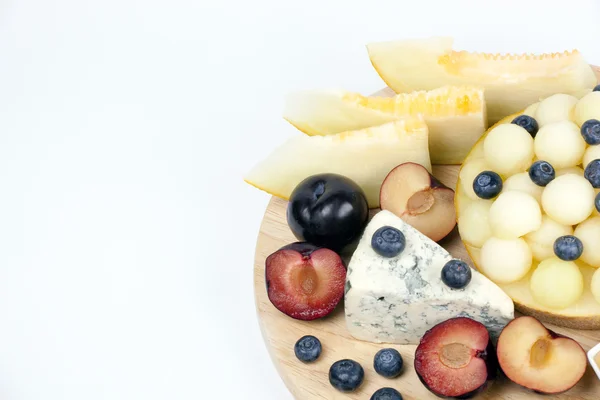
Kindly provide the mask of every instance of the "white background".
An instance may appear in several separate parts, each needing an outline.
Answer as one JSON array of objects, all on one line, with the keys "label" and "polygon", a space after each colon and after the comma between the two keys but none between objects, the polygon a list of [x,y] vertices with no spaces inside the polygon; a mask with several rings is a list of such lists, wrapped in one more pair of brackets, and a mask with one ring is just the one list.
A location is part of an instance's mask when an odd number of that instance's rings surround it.
[{"label": "white background", "polygon": [[274,370],[259,334],[253,299],[252,274],[255,238],[269,196],[242,183],[243,172],[296,131],[280,118],[284,93],[295,89],[335,87],[369,94],[383,86],[365,54],[366,42],[433,35],[454,35],[457,48],[485,51],[556,51],[578,47],[590,63],[600,64],[600,3],[596,1],[499,1],[330,1],[244,0],[236,1],[130,0],[68,1],[0,0],[0,398],[4,400],[247,399],[285,400],[291,398]]}]

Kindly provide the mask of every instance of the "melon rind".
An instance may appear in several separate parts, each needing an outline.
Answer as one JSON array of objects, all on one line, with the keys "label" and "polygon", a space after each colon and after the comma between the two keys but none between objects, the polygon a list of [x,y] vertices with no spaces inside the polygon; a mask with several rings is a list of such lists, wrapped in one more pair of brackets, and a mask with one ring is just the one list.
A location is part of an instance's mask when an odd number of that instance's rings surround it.
[{"label": "melon rind", "polygon": [[[532,316],[542,321],[559,326],[575,329],[590,330],[600,329],[600,303],[596,301],[590,289],[592,276],[596,269],[577,261],[584,278],[584,293],[576,303],[562,310],[555,310],[538,303],[533,297],[529,288],[531,274],[538,264],[535,260],[530,273],[519,281],[507,284],[498,284],[512,299],[515,304],[515,309],[523,314]],[[499,124],[510,123],[514,118],[523,113],[522,111],[504,118],[488,129],[475,145],[465,160],[465,165],[470,160],[480,158],[484,140],[490,130]],[[456,188],[455,205],[458,220],[460,210],[464,210],[469,203],[473,201],[463,191],[459,176]],[[480,249],[463,242],[468,253],[476,269],[482,272],[478,265],[480,261]]]},{"label": "melon rind", "polygon": [[380,76],[388,86],[398,93],[420,90],[427,90],[446,85],[475,85],[485,88],[489,124],[493,124],[505,116],[518,112],[531,104],[556,93],[569,94],[579,98],[590,92],[596,83],[596,78],[591,67],[577,50],[538,55],[528,54],[498,54],[476,53],[453,50],[453,39],[446,37],[433,37],[417,39],[372,43],[367,46],[371,62]]}]

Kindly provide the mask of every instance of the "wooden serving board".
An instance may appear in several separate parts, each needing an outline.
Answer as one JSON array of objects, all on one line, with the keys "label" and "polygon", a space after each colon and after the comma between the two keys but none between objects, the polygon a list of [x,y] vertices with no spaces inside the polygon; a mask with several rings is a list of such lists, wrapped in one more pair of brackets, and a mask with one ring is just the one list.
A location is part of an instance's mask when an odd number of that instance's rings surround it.
[{"label": "wooden serving board", "polygon": [[[297,400],[328,400],[345,399],[368,400],[377,389],[384,387],[392,387],[398,390],[406,400],[417,400],[440,399],[428,391],[419,380],[413,368],[415,345],[375,344],[354,339],[346,329],[343,305],[343,300],[332,314],[322,319],[308,322],[295,320],[277,310],[268,300],[265,284],[265,261],[267,257],[281,247],[297,240],[290,231],[286,221],[286,201],[273,197],[266,210],[258,237],[255,257],[254,280],[255,298],[259,322],[268,350],[279,373],[288,388]],[[575,387],[563,394],[542,396],[515,384],[500,376],[489,389],[479,395],[476,399],[505,400],[529,400],[537,398],[548,400],[600,400],[600,382],[589,365],[585,375]],[[364,382],[355,393],[341,393],[331,386],[328,379],[329,368],[334,362],[346,358],[350,358],[360,363],[366,372]],[[403,374],[395,379],[387,379],[380,376],[373,370],[373,358],[377,351],[386,347],[393,347],[403,355],[405,365]],[[322,356],[315,362],[308,364],[301,363],[294,355],[294,345],[303,335],[313,335],[319,338],[323,346]],[[587,351],[600,341],[600,331],[578,331],[545,324],[548,328],[577,340]],[[454,256],[470,262],[469,257],[456,231],[439,243]],[[433,166],[433,173],[440,181],[451,188],[455,188],[459,166]],[[600,68],[594,68],[600,80]],[[390,94],[388,90],[378,94]]]}]

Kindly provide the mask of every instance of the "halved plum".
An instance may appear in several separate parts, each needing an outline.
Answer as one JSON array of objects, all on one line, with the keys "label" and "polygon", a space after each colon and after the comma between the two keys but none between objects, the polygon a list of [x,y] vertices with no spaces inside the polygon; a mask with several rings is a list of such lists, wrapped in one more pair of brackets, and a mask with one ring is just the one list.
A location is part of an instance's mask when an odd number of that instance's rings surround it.
[{"label": "halved plum", "polygon": [[540,393],[553,394],[565,392],[579,382],[585,372],[587,365],[586,353],[580,345],[573,339],[559,335],[548,329],[534,317],[524,316],[513,320],[504,328],[498,340],[497,351],[499,365],[509,379],[520,385]]},{"label": "halved plum", "polygon": [[471,398],[485,389],[490,381],[496,378],[498,365],[494,349],[489,333],[484,325],[474,320],[464,317],[456,317],[443,322],[435,326],[425,333],[420,342],[415,354],[415,369],[418,376],[427,389],[437,396],[464,399]]},{"label": "halved plum", "polygon": [[416,163],[408,162],[399,165],[388,174],[381,187],[380,196],[380,205],[381,209],[390,211],[434,241],[439,241],[449,234],[456,225],[456,215],[454,205],[454,190],[447,187],[430,174],[427,169]]},{"label": "halved plum", "polygon": [[288,245],[281,248],[267,257],[266,262],[265,274],[267,291],[269,299],[276,308],[294,319],[305,320],[312,320],[324,317],[333,311],[344,295],[346,269],[339,255],[330,249],[320,248],[312,244],[299,242]]}]

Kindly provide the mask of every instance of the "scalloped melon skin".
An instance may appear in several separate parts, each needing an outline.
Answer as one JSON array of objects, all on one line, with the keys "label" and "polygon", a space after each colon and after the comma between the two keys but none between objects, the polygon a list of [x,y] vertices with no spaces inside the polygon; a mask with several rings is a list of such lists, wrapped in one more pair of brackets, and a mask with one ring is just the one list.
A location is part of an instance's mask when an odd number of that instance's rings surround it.
[{"label": "scalloped melon skin", "polygon": [[398,93],[420,90],[427,90],[446,85],[477,85],[484,88],[488,110],[488,121],[490,125],[498,121],[503,117],[520,111],[529,105],[556,93],[565,93],[580,97],[592,90],[597,82],[591,67],[577,50],[541,55],[507,55],[465,52],[452,50],[453,39],[448,37],[432,37],[428,38],[372,43],[367,48],[372,64],[380,76],[388,86]]},{"label": "scalloped melon skin", "polygon": [[[590,266],[582,268],[586,288],[582,297],[578,302],[564,310],[552,310],[539,304],[531,298],[529,287],[529,278],[535,267],[536,261],[528,275],[520,281],[508,284],[496,284],[511,297],[515,305],[515,310],[523,314],[534,317],[544,322],[567,328],[586,330],[600,330],[600,303],[595,301],[589,287],[593,270]],[[504,118],[488,129],[475,145],[465,160],[465,164],[470,160],[482,157],[481,148],[484,140],[488,133],[497,125],[510,122],[516,117],[524,113],[521,111]],[[473,202],[463,191],[459,174],[457,182],[455,200],[455,207],[458,221],[460,217],[460,210],[464,210],[466,202]],[[483,273],[478,266],[479,260],[479,250],[463,241],[467,252],[477,270]],[[580,312],[583,307],[588,312]]]}]

